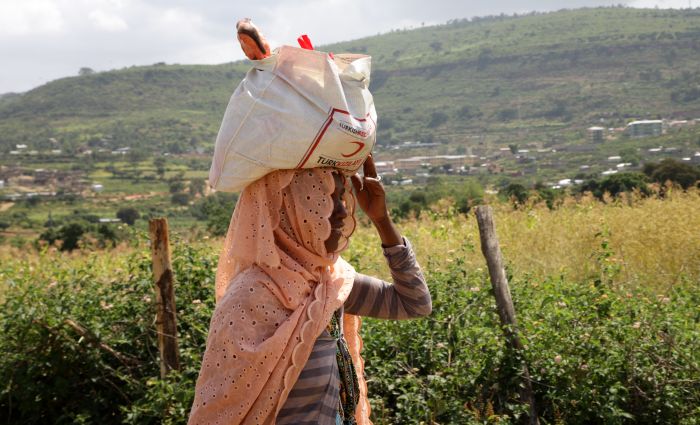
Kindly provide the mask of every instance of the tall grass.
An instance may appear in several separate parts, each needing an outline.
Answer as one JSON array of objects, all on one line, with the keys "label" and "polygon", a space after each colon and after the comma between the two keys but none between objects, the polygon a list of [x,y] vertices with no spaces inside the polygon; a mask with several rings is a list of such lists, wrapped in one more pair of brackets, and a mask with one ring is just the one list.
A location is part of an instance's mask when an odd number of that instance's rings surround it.
[{"label": "tall grass", "polygon": [[[602,203],[592,198],[568,199],[558,209],[550,210],[541,203],[518,209],[504,203],[493,203],[497,233],[505,259],[512,275],[528,275],[539,278],[564,275],[573,280],[584,281],[599,272],[598,259],[594,254],[604,242],[613,254],[606,261],[617,270],[613,283],[630,287],[642,286],[655,288],[662,291],[682,279],[700,282],[700,191],[694,190],[688,192],[669,191],[665,198],[641,198],[634,195]],[[454,261],[457,250],[465,246],[471,248],[458,255],[464,256],[465,266],[471,269],[484,268],[484,261],[480,248],[478,228],[473,213],[466,216],[451,214],[449,206],[445,205],[441,212],[424,214],[420,219],[409,220],[400,224],[400,231],[413,242],[419,259],[426,265],[439,270]],[[364,226],[358,229],[347,255],[356,262],[361,270],[387,276],[380,254],[379,241],[371,228]]]}]

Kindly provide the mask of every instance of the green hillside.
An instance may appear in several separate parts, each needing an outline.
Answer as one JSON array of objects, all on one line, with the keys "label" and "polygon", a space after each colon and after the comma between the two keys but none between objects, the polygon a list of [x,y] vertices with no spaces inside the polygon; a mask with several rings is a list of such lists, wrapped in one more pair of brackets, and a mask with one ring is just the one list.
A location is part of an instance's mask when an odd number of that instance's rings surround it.
[{"label": "green hillside", "polygon": [[[452,21],[444,25],[403,30],[324,47],[328,50],[363,52],[373,56],[374,69],[372,85],[379,116],[380,144],[386,145],[409,140],[430,140],[444,143],[447,152],[478,144],[495,146],[514,142],[577,143],[585,136],[581,130],[593,124],[617,128],[632,119],[657,118],[700,118],[700,10],[653,10],[618,8],[596,8],[512,17],[504,16]],[[9,152],[18,142],[35,149],[47,149],[53,136],[67,153],[82,146],[113,148],[125,146],[147,150],[167,150],[178,154],[199,147],[211,149],[227,100],[249,66],[244,62],[212,66],[152,65],[57,80],[23,94],[0,99],[0,152]]]}]

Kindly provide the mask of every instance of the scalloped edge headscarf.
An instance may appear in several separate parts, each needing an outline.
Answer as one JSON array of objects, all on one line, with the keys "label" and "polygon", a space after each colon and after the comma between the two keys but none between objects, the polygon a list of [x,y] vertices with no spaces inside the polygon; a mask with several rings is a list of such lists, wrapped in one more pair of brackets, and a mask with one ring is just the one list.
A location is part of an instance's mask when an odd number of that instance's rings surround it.
[{"label": "scalloped edge headscarf", "polygon": [[[188,424],[273,424],[309,357],[316,339],[326,327],[334,311],[341,307],[352,289],[355,270],[338,255],[346,247],[355,228],[355,202],[349,179],[344,177],[345,192],[343,198],[348,214],[344,221],[337,252],[326,253],[325,242],[331,231],[330,217],[334,207],[331,195],[335,188],[334,173],[340,172],[329,167],[299,170],[277,170],[245,187],[235,208],[220,257],[216,277],[216,308],[211,320],[207,341]],[[345,314],[343,320],[345,338],[358,375],[360,398],[355,415],[358,425],[371,424],[366,382],[364,378],[364,361],[361,356],[362,342],[359,332],[362,320],[357,316]]]}]

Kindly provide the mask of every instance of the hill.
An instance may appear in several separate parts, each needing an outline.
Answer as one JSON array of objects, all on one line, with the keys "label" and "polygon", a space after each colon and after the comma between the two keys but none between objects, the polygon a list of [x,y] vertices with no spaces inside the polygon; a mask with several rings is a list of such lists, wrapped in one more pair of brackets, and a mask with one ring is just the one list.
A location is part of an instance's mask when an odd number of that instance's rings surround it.
[{"label": "hill", "polygon": [[[379,114],[379,143],[386,146],[409,140],[444,142],[443,152],[464,152],[468,147],[506,145],[516,140],[521,143],[576,144],[586,137],[581,130],[593,124],[616,128],[635,118],[700,118],[700,10],[654,10],[619,8],[595,8],[516,16],[500,16],[451,21],[444,25],[397,31],[321,48],[325,50],[360,52],[374,56],[372,87]],[[211,149],[228,98],[250,65],[243,62],[211,66],[154,64],[57,80],[20,95],[5,96],[0,101],[0,152],[8,152],[19,142],[37,150],[51,147],[50,138],[54,138],[67,153],[83,147],[115,148],[125,146],[150,151],[188,152],[198,147]]]}]

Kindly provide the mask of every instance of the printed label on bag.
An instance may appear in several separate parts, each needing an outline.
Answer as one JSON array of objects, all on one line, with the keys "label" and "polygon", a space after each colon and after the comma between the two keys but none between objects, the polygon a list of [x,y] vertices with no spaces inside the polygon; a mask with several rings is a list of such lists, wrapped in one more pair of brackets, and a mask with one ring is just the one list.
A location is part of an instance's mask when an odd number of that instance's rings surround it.
[{"label": "printed label on bag", "polygon": [[373,148],[376,138],[376,124],[369,113],[363,118],[352,117],[349,112],[337,109],[333,109],[319,130],[313,142],[296,168],[306,168],[315,167],[320,165],[353,170],[359,168]]}]

